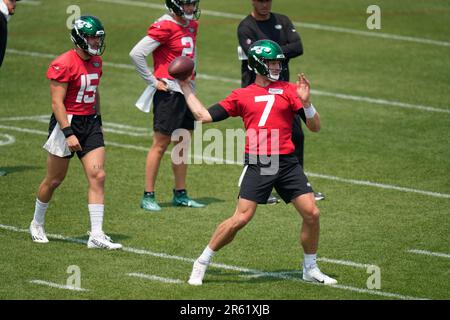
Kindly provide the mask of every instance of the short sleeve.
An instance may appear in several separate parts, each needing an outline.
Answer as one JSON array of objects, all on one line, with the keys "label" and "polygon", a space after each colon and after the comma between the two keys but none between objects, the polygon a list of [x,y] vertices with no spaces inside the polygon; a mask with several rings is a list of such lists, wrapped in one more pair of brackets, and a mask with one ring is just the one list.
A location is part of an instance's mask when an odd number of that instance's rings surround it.
[{"label": "short sleeve", "polygon": [[156,41],[160,43],[165,43],[172,33],[171,31],[164,22],[165,21],[159,21],[161,22],[156,22],[152,24],[149,28],[147,32],[147,35]]},{"label": "short sleeve", "polygon": [[227,112],[229,116],[234,117],[241,116],[241,108],[239,107],[239,103],[238,94],[234,90],[230,95],[220,102],[219,103]]},{"label": "short sleeve", "polygon": [[60,62],[55,61],[50,64],[50,65],[47,71],[47,78],[51,80],[54,80],[58,82],[69,82],[71,79],[70,71],[69,67],[65,65]]}]

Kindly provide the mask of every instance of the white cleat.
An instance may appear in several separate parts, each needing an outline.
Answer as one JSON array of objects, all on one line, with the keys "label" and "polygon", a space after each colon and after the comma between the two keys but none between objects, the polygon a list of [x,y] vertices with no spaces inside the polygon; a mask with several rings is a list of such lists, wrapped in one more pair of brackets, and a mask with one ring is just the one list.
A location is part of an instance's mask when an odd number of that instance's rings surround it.
[{"label": "white cleat", "polygon": [[323,284],[328,285],[332,285],[337,284],[337,280],[330,277],[321,272],[319,268],[316,266],[307,270],[304,266],[303,269],[303,280],[310,282],[322,283]]},{"label": "white cleat", "polygon": [[48,243],[49,241],[45,233],[44,226],[36,223],[35,224],[34,220],[30,223],[30,227],[29,228],[33,242],[40,243]]},{"label": "white cleat", "polygon": [[198,286],[202,285],[202,282],[207,269],[208,265],[200,263],[197,259],[193,265],[193,267],[192,272],[188,281],[190,285]]},{"label": "white cleat", "polygon": [[90,234],[88,231],[89,237],[89,241],[88,239],[87,247],[91,249],[94,248],[98,248],[112,250],[122,249],[122,245],[117,243],[114,243],[111,238],[102,232],[103,233],[97,234]]}]

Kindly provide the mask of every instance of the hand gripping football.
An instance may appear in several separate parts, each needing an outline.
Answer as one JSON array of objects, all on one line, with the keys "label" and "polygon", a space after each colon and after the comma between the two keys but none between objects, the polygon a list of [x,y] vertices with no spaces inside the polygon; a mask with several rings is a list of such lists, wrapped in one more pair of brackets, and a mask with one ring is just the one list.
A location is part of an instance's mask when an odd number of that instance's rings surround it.
[{"label": "hand gripping football", "polygon": [[176,58],[170,63],[170,64],[168,68],[168,72],[170,76],[176,79],[180,80],[184,80],[191,76],[192,73],[194,68],[194,61],[191,59],[185,56],[181,56]]}]

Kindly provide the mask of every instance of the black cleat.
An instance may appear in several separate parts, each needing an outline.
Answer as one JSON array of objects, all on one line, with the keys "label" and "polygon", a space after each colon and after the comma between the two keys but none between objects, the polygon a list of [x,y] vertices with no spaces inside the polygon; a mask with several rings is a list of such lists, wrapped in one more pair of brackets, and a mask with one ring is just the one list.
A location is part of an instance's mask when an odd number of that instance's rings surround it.
[{"label": "black cleat", "polygon": [[271,194],[267,200],[267,204],[270,205],[276,204],[280,202],[280,200],[278,198]]},{"label": "black cleat", "polygon": [[325,195],[323,193],[319,192],[314,192],[314,196],[316,201],[324,200],[325,199]]}]

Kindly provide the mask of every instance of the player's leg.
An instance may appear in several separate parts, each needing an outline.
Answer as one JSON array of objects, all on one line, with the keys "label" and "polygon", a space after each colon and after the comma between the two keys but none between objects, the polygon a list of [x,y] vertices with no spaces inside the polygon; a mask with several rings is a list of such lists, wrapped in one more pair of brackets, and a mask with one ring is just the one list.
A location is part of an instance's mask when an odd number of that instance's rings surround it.
[{"label": "player's leg", "polygon": [[[292,132],[292,140],[294,144],[295,148],[294,153],[300,164],[304,169],[304,151],[305,137],[304,133],[302,129],[302,118],[305,122],[306,120],[305,116],[303,111],[303,113],[295,115],[293,123]],[[325,196],[323,193],[314,191],[314,196],[316,201],[324,200]]]},{"label": "player's leg", "polygon": [[90,236],[88,242],[88,248],[120,249],[122,245],[113,242],[103,231],[104,203],[104,188],[106,175],[104,167],[105,161],[105,149],[103,146],[94,149],[88,152],[80,158],[82,163],[88,183],[88,207],[91,224]]},{"label": "player's leg", "polygon": [[188,283],[192,285],[201,285],[207,268],[216,252],[231,242],[234,238],[240,229],[242,229],[253,217],[257,207],[257,202],[240,198],[239,199],[234,215],[227,219],[220,224],[215,231],[208,245],[198,259],[194,263],[192,272],[190,277]]},{"label": "player's leg", "polygon": [[143,198],[141,202],[141,206],[144,210],[153,211],[160,211],[161,209],[156,201],[155,196],[155,186],[156,180],[162,157],[163,157],[171,141],[170,135],[167,135],[157,131],[155,131],[153,137],[153,143],[147,155],[146,161],[145,176],[145,187],[144,194]]},{"label": "player's leg", "polygon": [[316,258],[317,260],[317,253],[319,241],[320,227],[320,212],[316,205],[314,197],[314,193],[310,192],[298,196],[292,200],[293,205],[301,215],[303,219],[300,235],[300,241],[304,251],[303,275],[303,279],[307,281],[317,282],[325,284],[336,284],[337,281],[321,272],[317,265]]},{"label": "player's leg", "polygon": [[186,184],[188,153],[192,132],[192,130],[188,130],[181,127],[172,134],[172,141],[174,145],[173,150],[176,150],[176,152],[173,151],[171,156],[172,162],[172,166],[175,182],[175,187],[173,190],[173,197],[172,204],[175,206],[180,206],[196,208],[201,208],[205,206],[204,204],[200,203],[189,197],[186,188]]},{"label": "player's leg", "polygon": [[30,233],[34,242],[43,243],[47,243],[48,241],[44,230],[45,216],[49,201],[50,201],[54,192],[64,179],[68,170],[70,158],[62,158],[49,153],[47,159],[47,172],[45,177],[39,187],[36,199],[34,217],[30,225]]}]

